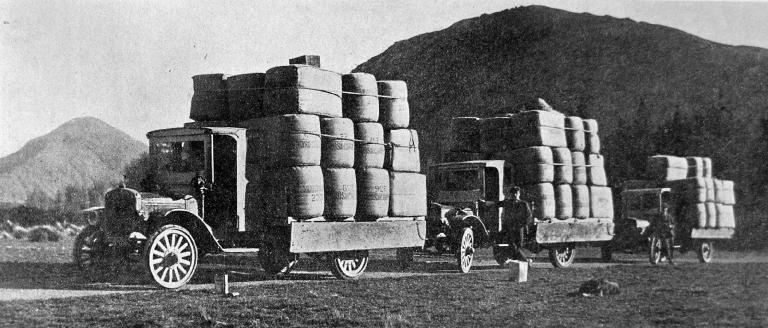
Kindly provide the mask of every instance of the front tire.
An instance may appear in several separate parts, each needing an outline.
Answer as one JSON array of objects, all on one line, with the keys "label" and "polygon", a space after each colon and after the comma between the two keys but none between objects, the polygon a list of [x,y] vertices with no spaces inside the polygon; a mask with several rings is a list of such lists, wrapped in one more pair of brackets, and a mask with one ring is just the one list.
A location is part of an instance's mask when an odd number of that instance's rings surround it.
[{"label": "front tire", "polygon": [[559,245],[549,248],[549,258],[552,265],[557,268],[564,268],[569,267],[573,263],[576,253],[575,249],[575,245],[571,244],[562,244],[564,245]]},{"label": "front tire", "polygon": [[661,239],[656,236],[651,236],[649,240],[649,261],[651,265],[656,265],[660,262],[662,255],[661,257],[662,244]]},{"label": "front tire", "polygon": [[164,288],[171,289],[178,288],[188,283],[194,274],[198,263],[198,250],[194,239],[187,229],[181,226],[173,224],[168,224],[158,229],[149,239],[144,254],[145,264],[148,270],[149,275],[156,284]]},{"label": "front tire", "polygon": [[79,233],[75,240],[73,248],[73,263],[77,269],[84,273],[92,274],[95,271],[99,271],[105,268],[109,258],[109,251],[104,232],[98,227],[89,225]]},{"label": "front tire", "polygon": [[696,243],[696,247],[697,253],[698,258],[701,263],[709,263],[713,260],[714,250],[713,243],[708,240],[701,240]]},{"label": "front tire", "polygon": [[360,250],[356,251],[337,252],[330,255],[331,272],[339,279],[346,280],[356,279],[364,273],[367,267],[369,260],[369,254],[367,250]]},{"label": "front tire", "polygon": [[471,228],[463,228],[460,238],[458,242],[458,246],[456,255],[458,264],[460,269],[460,272],[464,273],[468,273],[471,268],[473,260],[474,248],[474,240],[473,233]]}]

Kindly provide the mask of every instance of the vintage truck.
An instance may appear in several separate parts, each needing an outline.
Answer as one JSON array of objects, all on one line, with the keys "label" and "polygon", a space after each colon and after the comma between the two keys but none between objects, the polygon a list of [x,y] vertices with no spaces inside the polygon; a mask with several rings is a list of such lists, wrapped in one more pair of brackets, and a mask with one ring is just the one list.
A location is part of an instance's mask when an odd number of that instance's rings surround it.
[{"label": "vintage truck", "polygon": [[396,220],[384,218],[366,222],[327,222],[322,218],[300,221],[285,217],[262,220],[246,205],[246,158],[247,142],[259,142],[246,139],[246,129],[236,126],[171,128],[149,132],[149,157],[154,164],[153,169],[142,183],[142,191],[121,186],[105,194],[103,209],[91,211],[90,224],[76,239],[73,253],[75,265],[84,270],[102,267],[113,261],[131,260],[141,262],[154,283],[165,288],[178,288],[188,283],[195,273],[200,257],[206,254],[257,252],[262,269],[271,274],[287,274],[297,261],[298,255],[304,253],[327,260],[334,275],[342,279],[356,278],[364,272],[368,263],[368,249],[423,247],[426,223],[423,217]]},{"label": "vintage truck", "polygon": [[732,238],[735,232],[734,228],[699,228],[681,212],[681,205],[671,188],[644,188],[640,189],[629,189],[621,192],[621,214],[615,219],[615,237],[601,248],[602,259],[610,262],[613,252],[621,251],[635,253],[648,253],[650,264],[657,264],[662,259],[661,248],[661,239],[650,232],[649,226],[654,218],[662,213],[664,203],[669,204],[668,212],[677,217],[677,223],[674,228],[674,247],[683,253],[691,250],[695,251],[700,262],[709,263],[714,255],[714,241]]},{"label": "vintage truck", "polygon": [[[509,188],[515,185],[511,170],[511,165],[504,160],[475,160],[468,161],[442,163],[430,167],[429,189],[430,201],[427,219],[427,237],[426,248],[435,249],[437,253],[452,252],[455,256],[461,272],[468,272],[471,268],[475,249],[492,247],[495,259],[500,265],[508,260],[507,244],[500,240],[501,221],[504,210],[497,205],[504,200]],[[544,249],[548,250],[550,262],[556,267],[569,267],[576,256],[576,246],[593,245],[601,245],[613,239],[614,224],[612,219],[587,218],[583,219],[570,218],[566,219],[536,219],[533,228],[523,246],[534,253]]]}]

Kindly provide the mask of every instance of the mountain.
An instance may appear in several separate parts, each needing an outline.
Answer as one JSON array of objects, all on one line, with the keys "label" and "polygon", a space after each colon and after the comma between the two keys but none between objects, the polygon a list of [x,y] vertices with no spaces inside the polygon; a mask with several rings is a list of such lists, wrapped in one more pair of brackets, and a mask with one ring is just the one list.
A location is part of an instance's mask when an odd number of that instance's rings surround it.
[{"label": "mountain", "polygon": [[[737,180],[737,189],[754,182],[750,174],[763,165],[752,156],[760,150],[764,128],[761,123],[768,105],[768,50],[754,47],[732,46],[712,42],[669,27],[604,16],[575,13],[538,6],[516,8],[460,21],[445,29],[397,42],[382,53],[359,65],[354,71],[372,73],[380,80],[396,79],[408,82],[412,127],[420,131],[423,162],[427,164],[440,161],[449,150],[451,117],[462,116],[486,117],[517,107],[529,97],[542,97],[555,109],[566,114],[598,119],[609,172],[614,181],[637,177],[645,162],[632,154],[668,150],[663,139],[649,142],[647,136],[654,133],[664,136],[669,131],[658,128],[678,116],[705,133],[717,116],[728,121],[721,138],[694,137],[675,155],[699,155],[713,157],[718,176]],[[639,139],[627,138],[626,125],[640,125]],[[621,165],[632,166],[632,171],[625,170]]]},{"label": "mountain", "polygon": [[116,183],[122,178],[123,170],[126,165],[147,149],[146,145],[132,138],[125,133],[96,118],[90,117],[83,117],[70,120],[49,133],[28,142],[18,151],[0,159],[0,202],[23,203],[32,191],[39,190],[51,197],[55,197],[56,193],[68,186],[88,187],[96,183]]}]

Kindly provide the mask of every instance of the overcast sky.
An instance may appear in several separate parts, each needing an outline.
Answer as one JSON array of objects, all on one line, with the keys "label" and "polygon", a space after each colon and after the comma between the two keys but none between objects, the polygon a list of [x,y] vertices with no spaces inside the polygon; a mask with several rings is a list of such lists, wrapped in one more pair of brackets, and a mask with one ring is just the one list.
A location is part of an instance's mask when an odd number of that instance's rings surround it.
[{"label": "overcast sky", "polygon": [[145,133],[154,129],[177,126],[187,122],[192,89],[191,75],[218,72],[232,74],[262,72],[271,67],[286,64],[289,58],[303,54],[320,54],[324,67],[344,73],[386,49],[396,41],[448,27],[456,21],[523,5],[539,4],[571,11],[626,18],[674,27],[707,39],[727,44],[768,47],[768,2],[570,1],[215,1],[203,3],[196,1],[0,1],[0,157],[14,152],[30,139],[44,134],[74,117],[95,116],[145,142]]}]

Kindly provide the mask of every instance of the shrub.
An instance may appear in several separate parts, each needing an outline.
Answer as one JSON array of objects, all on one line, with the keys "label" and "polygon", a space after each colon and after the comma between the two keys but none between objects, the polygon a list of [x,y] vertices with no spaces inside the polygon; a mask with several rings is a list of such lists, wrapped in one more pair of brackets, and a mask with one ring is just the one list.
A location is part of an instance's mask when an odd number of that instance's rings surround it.
[{"label": "shrub", "polygon": [[50,226],[35,226],[29,230],[28,240],[32,242],[45,242],[47,241],[52,242],[56,242],[61,239],[61,235],[54,227]]}]

